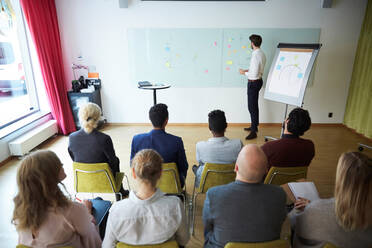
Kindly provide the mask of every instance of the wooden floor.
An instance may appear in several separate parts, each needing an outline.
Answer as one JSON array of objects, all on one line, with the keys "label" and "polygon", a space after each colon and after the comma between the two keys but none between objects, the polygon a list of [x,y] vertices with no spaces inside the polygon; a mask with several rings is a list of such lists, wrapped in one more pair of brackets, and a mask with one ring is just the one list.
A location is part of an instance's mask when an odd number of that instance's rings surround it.
[{"label": "wooden floor", "polygon": [[[332,197],[334,188],[335,172],[338,158],[340,154],[346,151],[353,151],[357,150],[357,144],[361,142],[366,144],[372,146],[371,140],[367,139],[340,125],[327,126],[325,125],[313,125],[310,131],[306,133],[305,138],[312,139],[315,144],[316,150],[316,155],[309,168],[308,179],[314,181],[319,191],[321,197]],[[2,198],[2,202],[0,205],[0,247],[15,247],[17,240],[17,234],[14,227],[10,222],[13,209],[13,204],[12,200],[16,193],[16,172],[20,161],[15,157],[0,168],[0,194]],[[130,146],[133,135],[151,130],[151,126],[117,125],[113,125],[104,127],[103,131],[111,136],[117,155],[120,159],[120,164],[121,170],[128,174],[129,170]],[[201,126],[169,126],[165,131],[182,137],[183,139],[189,166],[188,176],[186,182],[188,194],[192,194],[192,189],[194,180],[194,176],[191,170],[192,165],[196,163],[195,156],[195,145],[197,141],[204,140],[210,138],[210,133],[206,125]],[[67,176],[64,183],[71,194],[73,193],[73,180],[71,164],[71,160],[67,152],[68,138],[64,136],[57,136],[41,145],[39,148],[48,149],[52,150],[57,153],[64,165]],[[226,136],[230,138],[238,138],[242,140],[244,144],[253,143],[259,145],[264,143],[263,135],[279,136],[280,132],[280,126],[260,126],[257,139],[248,142],[243,139],[248,134],[243,131],[242,126],[235,126],[231,125],[227,130]],[[187,247],[203,247],[203,228],[201,220],[201,211],[205,197],[202,194],[198,199],[197,205],[196,222],[196,236],[192,237]],[[364,151],[370,155],[370,151]]]}]

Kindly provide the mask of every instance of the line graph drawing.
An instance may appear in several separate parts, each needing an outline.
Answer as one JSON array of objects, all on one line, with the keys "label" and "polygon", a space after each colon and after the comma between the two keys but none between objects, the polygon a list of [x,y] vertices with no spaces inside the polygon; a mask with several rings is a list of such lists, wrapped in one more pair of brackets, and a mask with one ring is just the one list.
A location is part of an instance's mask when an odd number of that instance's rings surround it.
[{"label": "line graph drawing", "polygon": [[269,91],[273,93],[291,96],[292,97],[297,97],[300,92],[306,68],[309,62],[311,57],[311,53],[304,53],[306,52],[297,53],[281,51],[277,59],[273,73],[272,81],[269,86]]}]

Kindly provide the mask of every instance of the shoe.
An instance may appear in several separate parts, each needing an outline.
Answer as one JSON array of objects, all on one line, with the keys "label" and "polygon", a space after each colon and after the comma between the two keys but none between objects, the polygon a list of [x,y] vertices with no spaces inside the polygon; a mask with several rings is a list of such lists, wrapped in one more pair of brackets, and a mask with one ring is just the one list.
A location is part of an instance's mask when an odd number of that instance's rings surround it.
[{"label": "shoe", "polygon": [[249,140],[257,138],[257,136],[256,132],[251,131],[249,135],[245,137],[247,138],[244,139]]},{"label": "shoe", "polygon": [[[246,128],[244,128],[244,131],[251,131],[253,129],[250,127]],[[255,131],[258,132],[258,131],[259,130]]]},{"label": "shoe", "polygon": [[196,175],[197,171],[199,167],[200,166],[194,165],[193,164],[192,170],[195,175]]},{"label": "shoe", "polygon": [[[121,187],[120,191],[119,191],[122,195],[122,199],[124,199],[128,197],[129,195],[129,191],[127,190],[125,190]],[[120,195],[118,194],[116,194],[116,200],[119,201],[120,199]]]}]

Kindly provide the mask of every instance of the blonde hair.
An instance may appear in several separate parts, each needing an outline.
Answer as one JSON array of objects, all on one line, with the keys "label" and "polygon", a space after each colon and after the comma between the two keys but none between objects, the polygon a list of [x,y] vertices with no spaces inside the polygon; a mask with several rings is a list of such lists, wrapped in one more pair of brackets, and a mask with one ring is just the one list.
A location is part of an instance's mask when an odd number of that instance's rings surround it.
[{"label": "blonde hair", "polygon": [[91,133],[97,126],[101,116],[101,110],[99,106],[97,104],[93,103],[88,103],[80,107],[78,115],[79,115],[79,121],[82,127],[86,133]]},{"label": "blonde hair", "polygon": [[53,208],[55,209],[59,207],[63,208],[69,205],[69,200],[62,192],[58,186],[59,182],[59,175],[62,165],[58,157],[54,152],[46,150],[39,150],[25,157],[22,161],[17,173],[18,195],[13,199],[15,206],[13,214],[12,223],[15,224],[17,229],[29,229],[33,232],[36,232],[46,218],[46,213],[49,208]]},{"label": "blonde hair", "polygon": [[147,183],[151,184],[152,187],[155,187],[161,175],[163,159],[162,158],[155,150],[149,149],[145,149],[140,151],[136,154],[132,160],[131,165],[132,168],[134,168],[136,176],[141,180],[146,182]]},{"label": "blonde hair", "polygon": [[365,229],[372,225],[372,214],[370,213],[372,206],[372,161],[365,155],[358,152],[349,152],[342,154],[338,162],[336,175],[335,198],[335,211],[338,222],[345,230]]}]

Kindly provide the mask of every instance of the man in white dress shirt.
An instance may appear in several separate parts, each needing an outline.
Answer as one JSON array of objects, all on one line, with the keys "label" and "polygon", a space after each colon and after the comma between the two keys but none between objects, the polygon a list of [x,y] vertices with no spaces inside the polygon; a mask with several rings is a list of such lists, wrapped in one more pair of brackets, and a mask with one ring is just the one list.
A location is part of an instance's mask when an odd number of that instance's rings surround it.
[{"label": "man in white dress shirt", "polygon": [[260,48],[262,41],[261,36],[254,34],[249,37],[251,43],[251,47],[253,50],[250,63],[250,66],[248,70],[240,69],[240,74],[247,76],[248,80],[247,88],[248,102],[248,109],[250,113],[251,119],[251,127],[243,129],[251,132],[246,138],[247,140],[256,138],[258,129],[259,121],[259,117],[258,100],[259,92],[262,87],[263,83],[262,78],[266,61],[266,56]]}]

